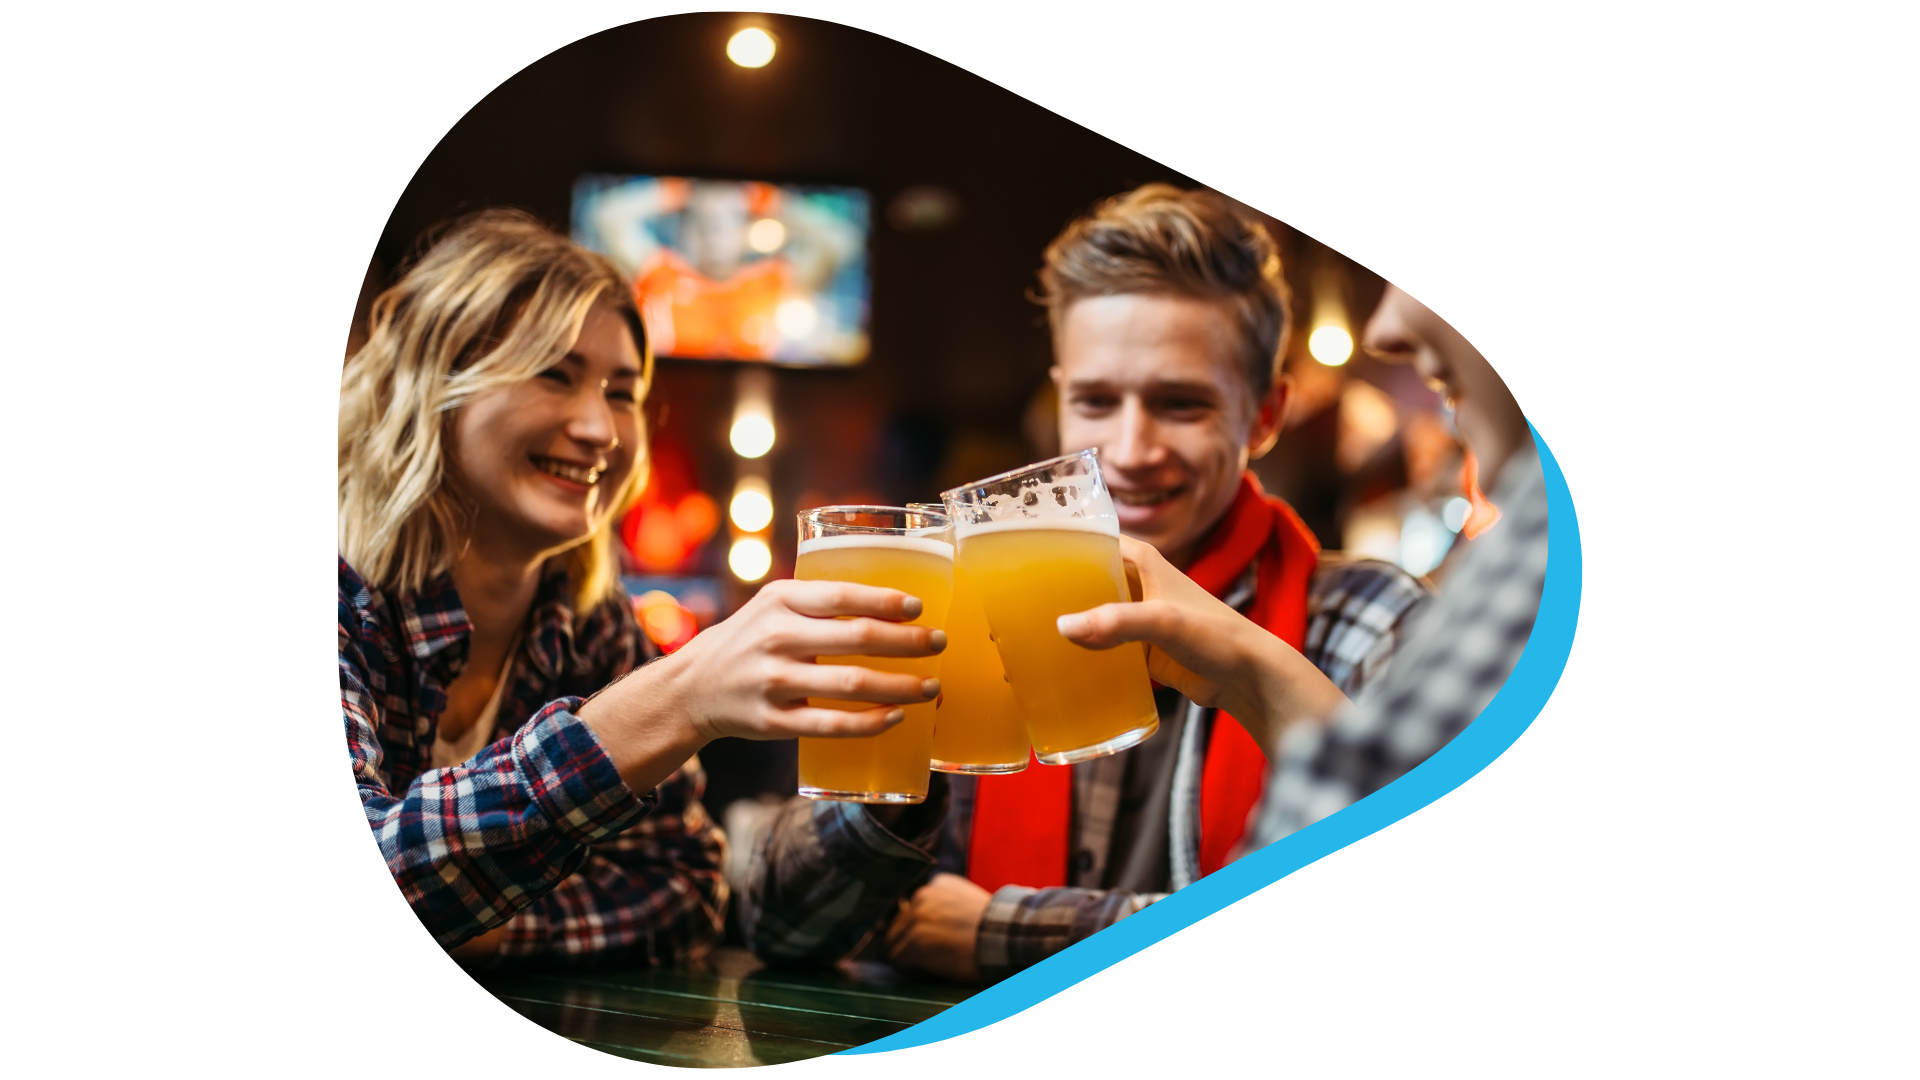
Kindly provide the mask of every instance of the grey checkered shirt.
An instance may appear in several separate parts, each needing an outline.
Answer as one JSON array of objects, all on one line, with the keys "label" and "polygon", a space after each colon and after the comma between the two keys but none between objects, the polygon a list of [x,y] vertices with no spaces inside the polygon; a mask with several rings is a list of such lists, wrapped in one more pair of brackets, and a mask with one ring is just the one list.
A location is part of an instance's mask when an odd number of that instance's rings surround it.
[{"label": "grey checkered shirt", "polygon": [[[859,804],[792,800],[761,835],[741,905],[742,926],[754,950],[771,963],[826,964],[860,951],[895,912],[900,902],[938,869],[963,874],[972,833],[972,778],[936,774],[926,803],[910,809],[889,831]],[[981,927],[975,954],[984,977],[996,979],[1026,967],[1166,896],[1166,892],[1115,887],[1133,846],[1165,844],[1166,856],[1157,888],[1179,888],[1199,877],[1199,779],[1215,714],[1163,689],[1160,739],[1178,739],[1164,812],[1143,827],[1161,835],[1124,838],[1117,834],[1130,757],[1116,755],[1073,766],[1071,862],[1066,886],[1035,889],[1010,884],[994,893]],[[1409,621],[1430,595],[1418,581],[1391,564],[1324,555],[1311,583],[1304,654],[1351,696],[1386,669]],[[1251,570],[1226,597],[1242,611],[1253,600]]]},{"label": "grey checkered shirt", "polygon": [[1409,636],[1391,670],[1327,724],[1298,724],[1283,739],[1277,768],[1254,815],[1246,844],[1257,849],[1330,815],[1392,782],[1439,750],[1480,713],[1511,673],[1531,634],[1543,590],[1548,554],[1547,498],[1538,457],[1530,442],[1506,464],[1490,500],[1503,511],[1501,521],[1474,542]]}]

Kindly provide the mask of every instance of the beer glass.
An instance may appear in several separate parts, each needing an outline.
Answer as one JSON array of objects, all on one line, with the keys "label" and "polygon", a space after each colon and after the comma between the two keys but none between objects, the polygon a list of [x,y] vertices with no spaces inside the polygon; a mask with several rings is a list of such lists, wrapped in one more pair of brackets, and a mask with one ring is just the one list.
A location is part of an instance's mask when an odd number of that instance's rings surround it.
[{"label": "beer glass", "polygon": [[1090,449],[968,484],[942,494],[957,537],[956,565],[980,599],[1014,695],[1023,710],[1031,744],[1039,762],[1069,764],[1108,755],[1140,743],[1157,731],[1158,721],[1142,644],[1129,644],[1105,651],[1088,650],[1060,636],[1055,621],[1061,615],[1131,598],[1118,547],[1119,523],[1099,470],[1096,451]]},{"label": "beer glass", "polygon": [[[941,695],[936,704],[931,769],[953,773],[995,774],[1022,771],[1029,762],[1029,740],[1025,720],[1010,686],[978,596],[966,575],[955,565],[952,603],[945,629],[949,643],[940,658]],[[945,515],[944,505],[912,503],[909,508],[928,510]],[[944,535],[951,542],[951,527]]]},{"label": "beer glass", "polygon": [[[921,599],[923,611],[911,624],[943,629],[948,615],[952,585],[952,548],[944,537],[949,522],[943,514],[901,507],[833,506],[801,512],[795,577],[800,580],[836,580],[896,589]],[[904,706],[906,719],[880,735],[860,738],[799,738],[799,794],[808,798],[889,804],[924,802],[928,788],[935,702]],[[902,658],[857,656],[821,657],[817,663],[851,665],[931,679],[939,673],[940,657]],[[809,699],[810,705],[856,711],[872,708],[872,704],[826,699]]]}]

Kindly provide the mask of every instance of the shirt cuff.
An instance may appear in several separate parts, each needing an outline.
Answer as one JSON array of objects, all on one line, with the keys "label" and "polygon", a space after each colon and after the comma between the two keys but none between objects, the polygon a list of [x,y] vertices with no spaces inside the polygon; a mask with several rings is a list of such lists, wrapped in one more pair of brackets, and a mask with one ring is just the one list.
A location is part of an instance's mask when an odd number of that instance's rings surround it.
[{"label": "shirt cuff", "polygon": [[1067,887],[1039,889],[1010,885],[995,891],[983,916],[976,941],[976,962],[983,977],[994,982],[1029,967],[1139,910],[1156,898],[1119,890],[1095,890]]},{"label": "shirt cuff", "polygon": [[943,775],[936,773],[930,783],[928,798],[925,802],[909,807],[896,824],[897,831],[881,824],[865,804],[823,800],[815,804],[817,813],[838,813],[843,815],[847,832],[865,849],[882,857],[932,865],[948,809],[948,792]]},{"label": "shirt cuff", "polygon": [[584,699],[569,696],[549,703],[512,737],[513,762],[525,778],[532,797],[561,834],[581,844],[591,844],[621,832],[638,822],[651,810],[658,796],[654,791],[638,798],[626,787],[593,731],[572,712]]}]

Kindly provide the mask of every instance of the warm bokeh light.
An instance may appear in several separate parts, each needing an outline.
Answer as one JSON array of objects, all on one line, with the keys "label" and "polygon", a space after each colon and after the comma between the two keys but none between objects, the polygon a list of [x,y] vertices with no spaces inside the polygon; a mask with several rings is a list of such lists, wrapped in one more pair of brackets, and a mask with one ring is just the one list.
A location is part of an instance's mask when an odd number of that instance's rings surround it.
[{"label": "warm bokeh light", "polygon": [[1399,415],[1392,398],[1372,384],[1356,379],[1347,379],[1338,404],[1339,426],[1335,443],[1335,461],[1343,471],[1350,474],[1356,472],[1393,439],[1400,426]]},{"label": "warm bokeh light", "polygon": [[1309,337],[1308,348],[1314,359],[1326,366],[1341,366],[1349,360],[1353,351],[1353,340],[1350,333],[1343,327],[1335,325],[1324,325],[1315,329]]},{"label": "warm bokeh light", "polygon": [[774,444],[776,435],[774,424],[769,416],[755,412],[745,412],[735,419],[729,434],[730,443],[736,453],[745,458],[759,458],[769,452]]},{"label": "warm bokeh light", "polygon": [[756,537],[745,537],[734,542],[729,554],[729,566],[734,575],[744,582],[755,582],[764,577],[771,569],[772,557],[770,549],[765,541]]},{"label": "warm bokeh light", "polygon": [[735,33],[729,40],[726,51],[729,59],[740,67],[759,68],[769,63],[775,54],[777,46],[771,34],[761,28],[747,28]]},{"label": "warm bokeh light", "polygon": [[675,520],[689,548],[696,547],[706,541],[717,529],[719,522],[718,506],[714,499],[702,492],[692,491],[683,496],[674,510]]},{"label": "warm bokeh light", "polygon": [[1464,455],[1462,466],[1461,483],[1470,506],[1470,510],[1461,528],[1461,535],[1468,540],[1473,540],[1497,523],[1502,515],[1498,507],[1486,499],[1478,482],[1477,460],[1470,448]]},{"label": "warm bokeh light", "polygon": [[787,229],[780,220],[772,218],[760,218],[748,228],[747,243],[752,250],[764,254],[774,253],[786,243]]},{"label": "warm bokeh light", "polygon": [[751,478],[741,482],[730,503],[729,514],[734,525],[745,532],[761,532],[771,523],[774,510],[769,494],[763,481],[756,483]]},{"label": "warm bokeh light", "polygon": [[691,640],[699,630],[698,619],[671,594],[661,590],[651,590],[633,599],[639,621],[650,639],[665,652],[671,653]]}]

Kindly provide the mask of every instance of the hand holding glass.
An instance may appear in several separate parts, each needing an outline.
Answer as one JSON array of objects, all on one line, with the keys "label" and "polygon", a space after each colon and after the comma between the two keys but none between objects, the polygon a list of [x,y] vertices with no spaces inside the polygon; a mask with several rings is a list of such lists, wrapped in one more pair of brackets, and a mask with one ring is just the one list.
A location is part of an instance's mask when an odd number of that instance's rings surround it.
[{"label": "hand holding glass", "polygon": [[[942,629],[947,620],[952,588],[952,548],[939,537],[949,524],[943,515],[900,507],[837,506],[810,510],[799,515],[799,545],[794,577],[799,580],[834,580],[896,589],[921,599],[922,611],[912,624]],[[799,740],[799,794],[805,797],[875,803],[919,803],[927,796],[935,704],[930,702],[904,706],[907,719],[880,735],[861,738]],[[932,679],[939,673],[940,657],[899,658],[856,656],[819,656],[819,665],[850,665]],[[809,704],[852,711],[870,707],[855,702],[811,698]]]},{"label": "hand holding glass", "polygon": [[956,568],[977,591],[1015,697],[1023,710],[1033,751],[1043,764],[1069,764],[1108,755],[1138,744],[1155,733],[1158,721],[1142,647],[1130,645],[1097,653],[1063,639],[1056,625],[1059,616],[1131,599],[1118,548],[1119,523],[1099,470],[1096,450],[1085,450],[943,492],[957,538]]}]

